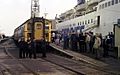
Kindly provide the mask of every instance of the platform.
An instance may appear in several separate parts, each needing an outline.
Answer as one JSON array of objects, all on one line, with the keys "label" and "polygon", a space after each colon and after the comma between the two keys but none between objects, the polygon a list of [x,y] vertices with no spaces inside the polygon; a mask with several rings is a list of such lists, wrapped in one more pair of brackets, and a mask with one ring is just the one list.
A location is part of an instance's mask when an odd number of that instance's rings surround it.
[{"label": "platform", "polygon": [[53,43],[51,43],[50,46],[57,50],[58,51],[59,51],[68,55],[72,57],[73,59],[85,62],[95,66],[101,69],[107,70],[108,71],[112,72],[116,73],[114,72],[120,73],[119,70],[120,72],[120,66],[119,68],[120,61],[116,59],[112,58],[101,58],[104,60],[100,61],[102,60],[97,60],[88,56],[84,55],[84,54],[73,51],[68,49],[64,49],[60,46]]}]

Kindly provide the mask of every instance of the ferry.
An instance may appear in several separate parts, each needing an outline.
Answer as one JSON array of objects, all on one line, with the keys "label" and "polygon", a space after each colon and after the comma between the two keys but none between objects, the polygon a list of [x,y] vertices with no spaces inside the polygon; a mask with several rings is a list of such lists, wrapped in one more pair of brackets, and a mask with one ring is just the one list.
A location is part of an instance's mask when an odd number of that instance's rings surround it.
[{"label": "ferry", "polygon": [[91,31],[95,33],[100,33],[104,36],[105,36],[110,32],[114,32],[114,24],[117,24],[120,19],[120,0],[77,0],[78,3],[77,4],[75,7],[59,15],[59,20],[57,17],[56,21],[57,25],[56,23],[56,29],[59,31],[64,31],[69,32],[75,30],[73,31],[80,32],[87,32]]}]

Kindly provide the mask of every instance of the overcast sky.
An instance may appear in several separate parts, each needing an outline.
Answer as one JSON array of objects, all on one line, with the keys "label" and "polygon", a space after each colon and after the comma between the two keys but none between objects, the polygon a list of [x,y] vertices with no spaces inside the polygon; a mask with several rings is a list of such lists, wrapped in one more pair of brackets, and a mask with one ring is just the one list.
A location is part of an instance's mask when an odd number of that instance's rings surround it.
[{"label": "overcast sky", "polygon": [[[8,1],[4,0],[0,0],[0,32],[5,34],[6,35],[13,35],[13,33],[14,29],[20,25],[25,21],[30,18],[31,14],[30,16],[31,10],[30,11],[31,7],[30,9],[31,4],[31,0],[6,0]],[[48,13],[47,18],[54,19],[55,15],[58,14],[59,16],[59,14],[64,12],[72,8],[77,4],[77,0],[40,0],[40,16],[44,16],[43,12],[44,13]]]}]

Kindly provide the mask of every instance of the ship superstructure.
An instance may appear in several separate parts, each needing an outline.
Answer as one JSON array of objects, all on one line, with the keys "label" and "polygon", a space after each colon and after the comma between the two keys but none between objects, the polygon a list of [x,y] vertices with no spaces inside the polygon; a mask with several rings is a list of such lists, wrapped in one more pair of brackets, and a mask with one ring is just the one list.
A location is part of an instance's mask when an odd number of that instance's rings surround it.
[{"label": "ship superstructure", "polygon": [[66,12],[61,14],[60,17],[59,21],[57,21],[57,26],[56,24],[57,30],[62,31],[67,31],[65,32],[73,31],[73,30],[77,32],[93,31],[94,32],[102,33],[103,35],[104,36],[108,34],[108,32],[113,32],[113,25],[118,22],[117,21],[120,17],[120,10],[119,12],[120,8],[119,9],[120,5],[120,0],[86,0],[88,1],[82,0],[78,0],[80,1],[74,8],[69,10]]}]

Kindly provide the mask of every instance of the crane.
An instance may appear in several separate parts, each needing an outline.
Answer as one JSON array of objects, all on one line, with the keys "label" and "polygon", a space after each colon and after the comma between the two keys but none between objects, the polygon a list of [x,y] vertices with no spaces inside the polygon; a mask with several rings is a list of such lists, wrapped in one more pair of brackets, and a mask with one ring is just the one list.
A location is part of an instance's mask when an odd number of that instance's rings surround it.
[{"label": "crane", "polygon": [[39,7],[39,0],[31,0],[31,15],[32,19],[34,17],[39,17],[39,12],[40,14]]}]

